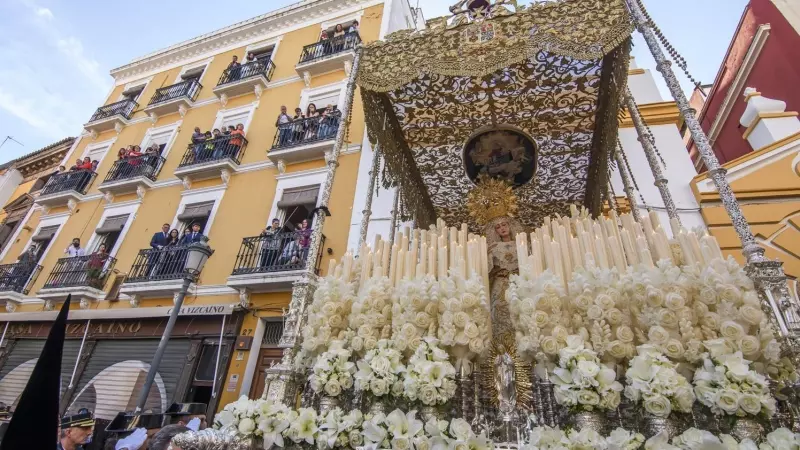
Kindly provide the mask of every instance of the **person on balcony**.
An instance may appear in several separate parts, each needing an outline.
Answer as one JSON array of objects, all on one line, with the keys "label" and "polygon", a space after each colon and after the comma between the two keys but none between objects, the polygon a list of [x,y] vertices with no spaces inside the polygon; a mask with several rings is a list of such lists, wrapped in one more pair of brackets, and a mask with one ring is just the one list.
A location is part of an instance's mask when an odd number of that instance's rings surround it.
[{"label": "person on balcony", "polygon": [[60,275],[58,284],[69,285],[77,281],[83,272],[82,267],[85,262],[82,258],[86,254],[84,249],[81,247],[80,238],[73,238],[71,245],[66,248],[64,252],[71,259],[64,262],[62,272]]},{"label": "person on balcony", "polygon": [[38,245],[34,242],[19,258],[17,262],[13,267],[7,279],[5,274],[3,274],[4,278],[3,286],[17,292],[22,292],[38,261]]},{"label": "person on balcony", "polygon": [[331,53],[331,45],[329,33],[326,31],[322,31],[317,49],[315,55],[311,55],[309,59],[313,59],[321,57],[327,55]]},{"label": "person on balcony", "polygon": [[91,170],[92,172],[96,172],[99,165],[99,160],[92,160],[91,165]]},{"label": "person on balcony", "polygon": [[304,262],[306,260],[310,248],[312,231],[309,227],[308,219],[304,219],[300,224],[300,228],[297,233],[298,235],[298,244],[300,248],[300,252],[301,258]]},{"label": "person on balcony", "polygon": [[193,150],[194,160],[198,160],[202,151],[205,139],[205,135],[201,131],[200,127],[195,127],[194,132],[191,138],[193,146]]},{"label": "person on balcony", "polygon": [[191,230],[183,236],[181,243],[183,245],[189,245],[193,243],[201,242],[204,236],[201,230],[201,225],[198,221],[191,224]]},{"label": "person on balcony", "polygon": [[308,120],[304,123],[306,123],[305,138],[307,140],[312,140],[316,139],[319,127],[320,113],[317,109],[315,103],[309,103],[306,113],[306,117]]},{"label": "person on balcony", "polygon": [[303,120],[307,117],[303,113],[301,108],[298,107],[294,109],[295,113],[292,119],[292,131],[291,138],[292,142],[301,142],[304,138],[304,133],[307,127],[307,123]]},{"label": "person on balcony", "polygon": [[230,140],[229,149],[226,156],[228,156],[236,160],[240,150],[244,142],[244,126],[242,123],[238,123],[234,129],[231,125],[232,130],[230,132],[231,137]]},{"label": "person on balcony", "polygon": [[279,219],[274,218],[270,226],[267,227],[260,235],[262,243],[259,268],[268,269],[275,265],[279,257],[281,244],[280,240],[277,236],[281,229]]},{"label": "person on balcony", "polygon": [[71,245],[66,248],[63,252],[71,258],[83,256],[85,255],[85,251],[80,245],[80,239],[75,237],[72,241]]},{"label": "person on balcony", "polygon": [[356,20],[354,20],[348,29],[347,34],[356,33],[359,31],[359,22]]},{"label": "person on balcony", "polygon": [[292,135],[292,131],[288,124],[292,123],[292,119],[287,113],[287,106],[281,106],[279,115],[277,118],[275,126],[279,129],[278,140],[278,145],[281,147],[287,145],[291,139]]},{"label": "person on balcony", "polygon": [[[289,239],[283,248],[278,262],[280,266],[294,266],[300,263],[300,248],[297,239]],[[290,267],[283,267],[280,269],[286,270],[291,269]]]},{"label": "person on balcony", "polygon": [[118,152],[118,160],[122,161],[123,160],[127,159],[128,155],[128,150],[125,148],[121,148]]},{"label": "person on balcony", "polygon": [[231,63],[228,65],[227,69],[229,76],[229,82],[236,81],[240,78],[241,72],[241,65],[238,61],[238,57],[233,54]]},{"label": "person on balcony", "polygon": [[159,261],[162,257],[162,253],[160,251],[170,243],[170,224],[163,224],[160,232],[156,232],[152,237],[150,243],[152,250],[148,256],[148,264],[147,273],[149,274],[154,273]]},{"label": "person on balcony", "polygon": [[229,141],[223,138],[224,136],[219,129],[215,128],[212,133],[212,151],[209,157],[213,160],[217,160],[221,158],[226,152]]},{"label": "person on balcony", "polygon": [[100,289],[102,290],[104,283],[103,284],[104,278],[105,266],[110,256],[107,251],[106,244],[102,243],[99,247],[98,250],[89,257],[87,264],[87,280],[89,287]]},{"label": "person on balcony", "polygon": [[341,52],[344,48],[344,41],[345,31],[343,25],[337,24],[334,31],[333,36],[334,45],[333,48],[333,52],[337,53]]},{"label": "person on balcony", "polygon": [[321,114],[319,135],[320,139],[327,139],[332,137],[335,135],[338,128],[338,116],[334,105],[328,105]]},{"label": "person on balcony", "polygon": [[169,233],[167,241],[163,248],[160,260],[160,266],[152,273],[160,275],[179,273],[184,268],[185,254],[183,251],[176,248],[181,246],[180,232],[176,229],[172,229]]},{"label": "person on balcony", "polygon": [[204,136],[205,136],[204,146],[202,151],[198,155],[195,159],[195,162],[199,162],[204,161],[210,158],[213,154],[215,148],[215,144],[214,137],[210,131],[206,131]]}]

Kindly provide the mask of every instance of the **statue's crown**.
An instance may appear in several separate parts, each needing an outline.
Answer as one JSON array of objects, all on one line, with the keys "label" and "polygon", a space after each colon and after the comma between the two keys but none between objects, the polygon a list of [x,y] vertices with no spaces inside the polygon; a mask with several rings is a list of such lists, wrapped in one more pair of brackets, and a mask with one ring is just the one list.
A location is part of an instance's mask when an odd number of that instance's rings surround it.
[{"label": "statue's crown", "polygon": [[476,187],[469,194],[467,205],[469,210],[470,216],[475,220],[478,225],[482,226],[487,224],[493,220],[500,217],[515,217],[517,210],[517,196],[513,193],[512,186],[507,182],[486,176],[481,176]]}]

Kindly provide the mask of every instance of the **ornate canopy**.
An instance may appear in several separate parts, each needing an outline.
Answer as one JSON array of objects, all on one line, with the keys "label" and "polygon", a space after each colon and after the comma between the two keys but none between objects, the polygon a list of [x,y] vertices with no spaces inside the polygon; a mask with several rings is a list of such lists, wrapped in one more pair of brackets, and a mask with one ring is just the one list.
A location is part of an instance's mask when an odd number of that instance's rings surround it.
[{"label": "ornate canopy", "polygon": [[480,130],[507,130],[529,137],[535,144],[534,177],[515,189],[520,201],[519,219],[528,226],[538,225],[544,216],[567,212],[570,204],[581,203],[598,214],[607,181],[607,159],[616,141],[620,93],[627,78],[632,25],[622,0],[563,0],[519,8],[514,14],[500,5],[485,17],[431,20],[426,30],[414,32],[406,30],[388,36],[386,40],[372,43],[364,47],[357,81],[361,89],[370,140],[380,145],[387,166],[385,183],[400,186],[405,205],[421,227],[440,217],[452,225],[471,222],[466,207],[467,195],[475,184],[466,171],[464,147]]}]

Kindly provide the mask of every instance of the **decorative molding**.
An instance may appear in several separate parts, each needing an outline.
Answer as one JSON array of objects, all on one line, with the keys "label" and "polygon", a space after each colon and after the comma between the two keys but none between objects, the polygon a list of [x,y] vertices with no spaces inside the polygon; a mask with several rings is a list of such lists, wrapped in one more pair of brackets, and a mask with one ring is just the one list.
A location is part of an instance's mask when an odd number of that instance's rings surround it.
[{"label": "decorative molding", "polygon": [[178,113],[180,114],[181,118],[184,118],[188,110],[188,109],[185,104],[180,104],[178,107]]},{"label": "decorative molding", "polygon": [[296,82],[303,81],[303,78],[297,75],[277,80],[272,81],[267,84],[267,89],[272,89],[291,84]]},{"label": "decorative molding", "polygon": [[348,76],[349,77],[352,70],[352,60],[345,60],[343,64],[344,64],[344,69],[346,76]]},{"label": "decorative molding", "polygon": [[254,87],[254,93],[257,99],[260,100],[263,92],[263,88],[260,84],[256,84]]},{"label": "decorative molding", "polygon": [[[679,110],[675,101],[662,102],[639,105],[639,110],[643,119],[648,126],[671,124],[675,125],[679,128],[682,126],[683,120]],[[622,117],[619,124],[620,128],[633,128],[634,125],[628,110],[624,108]]]},{"label": "decorative molding", "polygon": [[312,79],[311,75],[309,71],[304,71],[303,74],[303,80],[305,84],[306,87],[309,88],[311,87],[311,83]]},{"label": "decorative molding", "polygon": [[251,294],[249,289],[246,288],[242,288],[238,290],[239,292],[239,305],[243,308],[247,308],[250,306]]},{"label": "decorative molding", "polygon": [[69,210],[70,214],[74,213],[78,205],[78,202],[75,200],[71,198],[67,200],[67,206]]},{"label": "decorative molding", "polygon": [[112,204],[114,200],[114,196],[112,192],[109,191],[105,193],[103,197],[106,204]]},{"label": "decorative molding", "polygon": [[153,126],[155,125],[158,119],[158,115],[154,112],[152,112],[152,111],[148,113],[149,118]]},{"label": "decorative molding", "polygon": [[277,168],[278,172],[280,175],[284,175],[286,172],[286,163],[283,159],[279,159],[277,163]]},{"label": "decorative molding", "polygon": [[98,135],[98,133],[95,129],[91,129],[89,132],[91,137],[93,141],[97,139]]},{"label": "decorative molding", "polygon": [[136,308],[140,307],[141,300],[141,296],[137,294],[133,294],[128,297],[130,297],[129,302],[132,308]]},{"label": "decorative molding", "polygon": [[53,311],[55,306],[54,301],[49,299],[44,301],[44,310],[47,311]]},{"label": "decorative molding", "polygon": [[742,137],[746,140],[750,136],[762,119],[778,118],[791,117],[797,117],[799,112],[787,111],[785,112],[773,112],[759,113],[756,118],[752,121],[745,131]]},{"label": "decorative molding", "polygon": [[181,197],[212,193],[223,191],[224,192],[228,187],[224,185],[217,185],[208,187],[200,188],[193,190],[181,191]]},{"label": "decorative molding", "polygon": [[630,76],[638,75],[642,75],[646,73],[646,70],[642,68],[635,68],[633,69],[629,69],[628,74]]},{"label": "decorative molding", "polygon": [[136,189],[136,193],[137,197],[139,200],[143,200],[145,196],[146,192],[146,190],[144,186],[143,185],[139,185]]},{"label": "decorative molding", "polygon": [[9,300],[7,300],[5,306],[5,308],[8,313],[12,313],[15,312],[18,306],[17,302]]},{"label": "decorative molding", "polygon": [[[745,84],[770,34],[771,24],[764,24],[758,27],[747,53],[744,58],[737,74],[727,91],[722,105],[715,118],[708,132],[708,137],[711,145],[713,145],[723,126],[726,123],[738,95],[745,88]],[[707,106],[711,102],[706,102]]]},{"label": "decorative molding", "polygon": [[84,310],[90,309],[89,308],[91,304],[89,299],[87,298],[82,298],[80,301],[80,308]]},{"label": "decorative molding", "polygon": [[219,95],[219,99],[222,106],[222,107],[226,107],[229,99],[228,95],[225,93],[223,93]]},{"label": "decorative molding", "polygon": [[231,178],[231,174],[230,170],[226,169],[221,169],[220,174],[223,184],[227,187]]},{"label": "decorative molding", "polygon": [[181,183],[182,183],[185,190],[187,191],[191,190],[192,182],[190,177],[188,176],[184,176],[186,177],[181,178]]},{"label": "decorative molding", "polygon": [[117,134],[120,134],[122,131],[124,127],[123,123],[118,121],[114,124],[114,129]]}]

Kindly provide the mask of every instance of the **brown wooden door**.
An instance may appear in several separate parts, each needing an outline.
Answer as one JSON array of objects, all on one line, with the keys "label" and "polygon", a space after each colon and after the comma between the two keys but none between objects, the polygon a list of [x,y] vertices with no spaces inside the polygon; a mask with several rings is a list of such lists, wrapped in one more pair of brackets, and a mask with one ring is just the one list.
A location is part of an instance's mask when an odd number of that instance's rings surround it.
[{"label": "brown wooden door", "polygon": [[278,364],[282,357],[282,349],[278,348],[271,347],[267,348],[261,348],[259,352],[258,364],[256,370],[254,381],[251,386],[250,395],[250,399],[256,399],[261,397],[264,392],[264,389],[266,381],[266,370],[274,364]]}]

